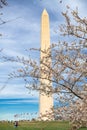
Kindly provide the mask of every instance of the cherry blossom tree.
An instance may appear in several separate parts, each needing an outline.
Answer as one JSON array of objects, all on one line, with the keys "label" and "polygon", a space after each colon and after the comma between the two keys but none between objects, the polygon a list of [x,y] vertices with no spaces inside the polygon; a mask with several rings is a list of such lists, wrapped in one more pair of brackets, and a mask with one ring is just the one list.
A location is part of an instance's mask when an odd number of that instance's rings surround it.
[{"label": "cherry blossom tree", "polygon": [[7,5],[7,1],[5,0],[0,0],[0,8],[4,8],[2,7]]},{"label": "cherry blossom tree", "polygon": [[[61,34],[64,40],[60,40],[58,43],[54,43],[50,45],[52,46],[46,50],[36,49],[31,49],[33,50],[39,52],[37,51],[44,53],[44,57],[42,58],[38,58],[41,60],[36,60],[31,58],[27,59],[18,57],[14,58],[8,57],[3,56],[4,60],[6,61],[10,60],[12,62],[19,62],[21,63],[21,67],[9,75],[9,78],[14,78],[14,77],[18,78],[22,77],[26,83],[26,87],[30,90],[32,90],[43,91],[49,95],[50,94],[54,94],[55,101],[56,100],[61,101],[62,104],[63,102],[63,106],[57,109],[56,112],[63,118],[61,119],[71,120],[74,125],[73,124],[73,129],[77,129],[84,126],[87,127],[87,99],[86,91],[87,85],[87,18],[83,18],[79,16],[78,9],[74,10],[71,10],[69,6],[67,6],[67,11],[62,13],[62,14],[65,18],[65,24],[62,24],[60,27]],[[51,84],[47,86],[45,83],[41,84],[40,83],[41,80],[44,80],[44,78],[52,83],[52,87]],[[45,76],[43,78],[41,75],[42,72]],[[68,39],[66,42],[66,38]],[[40,87],[40,85],[42,86],[44,87]],[[48,61],[52,60],[51,61],[51,62]]]},{"label": "cherry blossom tree", "polygon": [[[3,6],[7,6],[7,1],[5,0],[0,0],[0,8],[3,8]],[[5,21],[3,21],[1,17],[3,14],[4,13],[0,12],[0,25],[1,25],[5,23]],[[1,34],[0,34],[1,37],[3,35]]]}]

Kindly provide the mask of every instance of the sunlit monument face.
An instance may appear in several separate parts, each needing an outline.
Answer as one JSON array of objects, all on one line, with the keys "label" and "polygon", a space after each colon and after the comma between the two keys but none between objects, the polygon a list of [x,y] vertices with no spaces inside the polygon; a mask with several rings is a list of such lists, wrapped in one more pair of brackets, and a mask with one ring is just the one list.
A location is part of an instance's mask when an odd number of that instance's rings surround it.
[{"label": "sunlit monument face", "polygon": [[41,78],[40,83],[40,90],[41,88],[40,95],[40,111],[39,109],[40,115],[40,119],[43,120],[52,120],[53,118],[52,112],[53,102],[53,98],[51,93],[47,93],[51,90],[52,86],[52,85],[51,81],[47,80],[48,77],[51,77],[49,78],[50,80],[52,76],[47,73],[51,70],[49,70],[49,66],[51,65],[51,60],[50,56],[49,58],[46,58],[47,54],[43,52],[49,50],[50,46],[50,36],[49,21],[49,16],[46,10],[44,8],[43,14],[42,12],[41,23],[41,59],[40,70],[41,68],[40,74]]}]

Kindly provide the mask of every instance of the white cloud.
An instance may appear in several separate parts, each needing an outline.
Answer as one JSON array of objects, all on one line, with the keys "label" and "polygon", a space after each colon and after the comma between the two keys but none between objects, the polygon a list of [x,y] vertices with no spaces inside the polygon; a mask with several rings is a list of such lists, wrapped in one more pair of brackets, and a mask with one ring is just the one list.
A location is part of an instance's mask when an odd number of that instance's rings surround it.
[{"label": "white cloud", "polygon": [[[10,84],[6,85],[3,89],[0,90],[0,98],[16,98],[14,97],[19,98],[38,98],[38,92],[34,91],[30,91],[32,92],[29,94],[29,90],[26,88],[25,88],[24,84],[19,83],[21,84],[20,85],[16,84]],[[1,84],[0,87],[1,88],[2,88]]]},{"label": "white cloud", "polygon": [[36,100],[34,97],[32,98],[27,97],[29,98],[24,98],[16,99],[18,98],[11,100],[7,100],[4,102],[0,102],[0,104],[5,104],[3,103],[10,104],[16,104],[29,103],[38,103],[37,97]]},{"label": "white cloud", "polygon": [[4,54],[11,57],[14,56],[15,57],[19,56],[20,58],[25,57],[23,58],[28,59],[28,56],[23,54],[19,52],[14,51],[6,49],[3,50],[3,54]]}]

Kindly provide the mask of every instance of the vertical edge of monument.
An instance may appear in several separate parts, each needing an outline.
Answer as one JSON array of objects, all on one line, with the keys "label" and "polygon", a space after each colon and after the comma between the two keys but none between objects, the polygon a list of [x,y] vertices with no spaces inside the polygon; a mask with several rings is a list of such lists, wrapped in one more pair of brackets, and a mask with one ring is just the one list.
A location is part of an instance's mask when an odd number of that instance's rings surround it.
[{"label": "vertical edge of monument", "polygon": [[[40,56],[42,61],[42,58],[44,61],[44,57],[47,55],[42,52],[42,51],[46,50],[50,48],[50,33],[49,20],[49,16],[46,10],[44,9],[43,13],[42,11],[41,24],[41,51],[42,49]],[[44,92],[40,91],[40,98],[39,115],[41,120],[53,120],[52,112],[53,104],[53,98],[52,94],[48,95]],[[51,81],[50,81],[46,79],[43,78],[48,75],[44,74],[41,70],[40,74],[42,79],[40,79],[40,88],[43,89],[43,85],[41,84],[45,84],[46,89],[48,90],[47,85],[48,87],[49,83],[52,88],[52,84]],[[47,70],[47,68],[42,64],[40,64],[40,67],[42,67]],[[51,64],[51,58],[49,58],[48,62]]]}]

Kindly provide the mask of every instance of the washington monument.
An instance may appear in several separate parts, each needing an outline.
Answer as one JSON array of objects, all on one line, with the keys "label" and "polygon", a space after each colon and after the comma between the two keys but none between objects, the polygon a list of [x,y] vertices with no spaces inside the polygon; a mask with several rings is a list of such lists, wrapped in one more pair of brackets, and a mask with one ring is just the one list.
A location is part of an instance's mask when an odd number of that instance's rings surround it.
[{"label": "washington monument", "polygon": [[43,13],[42,11],[41,24],[41,52],[40,59],[41,57],[40,70],[41,68],[40,73],[41,78],[40,83],[40,109],[39,107],[40,118],[43,120],[52,120],[53,118],[52,114],[53,100],[52,94],[53,93],[49,92],[52,88],[52,85],[51,80],[49,80],[47,79],[51,79],[52,75],[51,74],[49,75],[50,68],[49,70],[49,68],[51,64],[51,59],[49,56],[47,59],[47,53],[45,53],[43,52],[49,50],[50,46],[50,35],[49,20],[49,16],[46,10],[44,9]]}]

